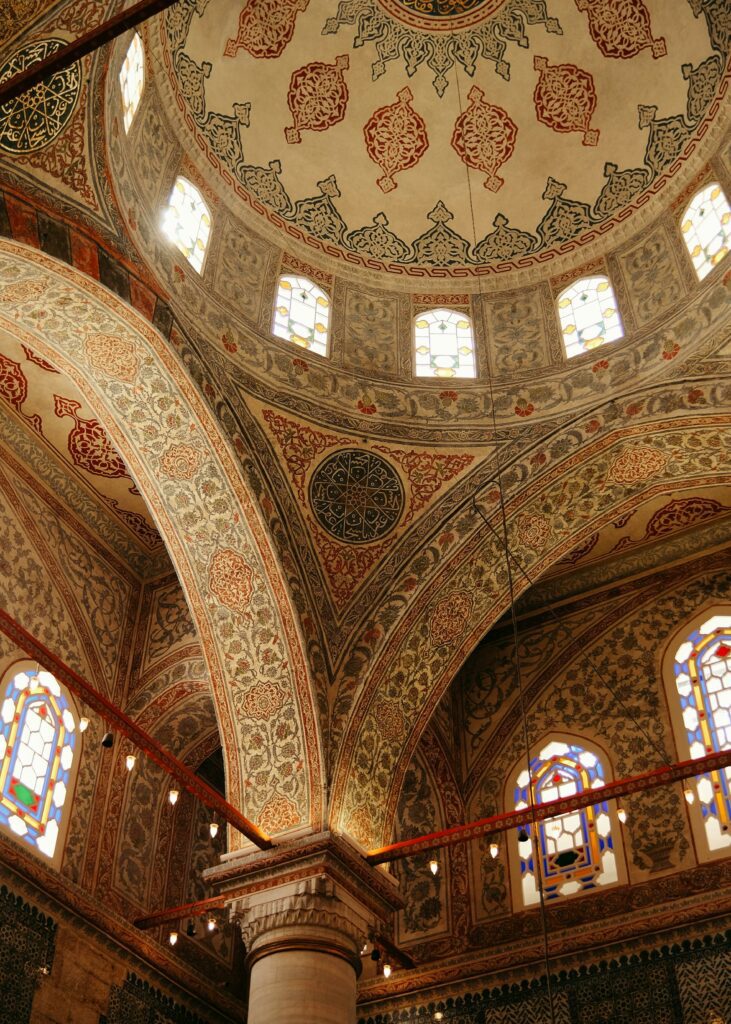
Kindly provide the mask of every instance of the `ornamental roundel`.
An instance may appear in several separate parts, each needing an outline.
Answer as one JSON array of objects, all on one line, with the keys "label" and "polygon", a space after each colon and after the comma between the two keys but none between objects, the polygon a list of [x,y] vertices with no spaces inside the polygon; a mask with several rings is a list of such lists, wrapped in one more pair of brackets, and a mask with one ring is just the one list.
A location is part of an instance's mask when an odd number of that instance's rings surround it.
[{"label": "ornamental roundel", "polygon": [[285,136],[288,143],[293,144],[301,142],[301,130],[324,131],[344,119],[349,95],[343,72],[349,68],[349,58],[347,54],[338,56],[333,64],[313,62],[294,71],[291,77],[287,100],[294,121],[293,125],[285,128]]},{"label": "ornamental roundel", "polygon": [[596,106],[597,99],[592,75],[572,64],[551,65],[545,57],[535,56],[533,68],[539,72],[539,78],[534,91],[534,103],[538,120],[556,132],[565,133],[574,131],[583,133],[583,146],[596,146],[600,132],[589,125]]},{"label": "ornamental roundel", "polygon": [[635,56],[645,48],[649,48],[655,60],[667,54],[666,44],[663,37],[653,38],[649,12],[643,0],[575,0],[578,10],[587,13],[589,21],[589,32],[603,56],[616,59],[628,59]]},{"label": "ornamental roundel", "polygon": [[311,507],[318,523],[329,534],[338,540],[351,544],[363,544],[382,539],[395,527],[403,511],[405,499],[402,483],[394,467],[379,455],[357,449],[345,449],[332,454],[322,461],[311,478],[309,489]]},{"label": "ornamental roundel", "polygon": [[413,98],[410,88],[406,87],[397,93],[396,103],[376,109],[364,127],[364,137],[369,156],[383,170],[383,176],[377,179],[377,185],[385,194],[398,187],[394,179],[396,173],[415,166],[429,146],[425,121],[411,106]]},{"label": "ornamental roundel", "polygon": [[[81,66],[76,62],[68,68],[57,72],[19,97],[0,106],[0,149],[13,154],[30,153],[45,147],[61,134],[69,122],[75,110],[81,89]],[[65,45],[64,40],[48,39],[29,44],[17,51],[0,68],[0,82],[8,79],[55,53]]]},{"label": "ornamental roundel", "polygon": [[228,40],[224,52],[225,57],[234,57],[240,49],[245,49],[254,57],[260,59],[279,57],[292,38],[298,13],[306,10],[310,0],[248,0],[240,14],[237,36]]},{"label": "ornamental roundel", "polygon": [[410,26],[431,32],[446,31],[453,32],[481,22],[497,12],[504,4],[506,0],[379,0],[381,7],[394,18]]},{"label": "ornamental roundel", "polygon": [[484,91],[473,85],[468,95],[470,105],[456,120],[451,141],[452,146],[466,165],[485,173],[484,187],[494,192],[498,191],[505,182],[497,175],[497,171],[513,154],[518,129],[505,110],[484,100]]}]

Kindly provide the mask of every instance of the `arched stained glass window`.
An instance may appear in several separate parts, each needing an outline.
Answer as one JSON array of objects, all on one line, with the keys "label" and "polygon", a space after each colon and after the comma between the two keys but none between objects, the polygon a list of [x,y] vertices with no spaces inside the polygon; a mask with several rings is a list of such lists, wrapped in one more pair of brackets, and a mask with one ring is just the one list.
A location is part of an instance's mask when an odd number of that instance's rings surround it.
[{"label": "arched stained glass window", "polygon": [[303,277],[285,275],[279,278],[272,331],[274,335],[323,356],[327,356],[330,307],[330,299],[324,291],[311,281]]},{"label": "arched stained glass window", "polygon": [[418,315],[414,324],[415,374],[420,377],[455,378],[475,378],[476,369],[472,323],[468,316],[450,309],[441,308],[427,311]]},{"label": "arched stained glass window", "polygon": [[198,189],[183,177],[178,177],[173,187],[163,219],[163,229],[168,238],[174,243],[198,273],[201,273],[208,244],[211,226],[210,212]]},{"label": "arched stained glass window", "polygon": [[623,327],[612,285],[606,276],[595,276],[578,280],[558,296],[558,311],[567,356],[571,358],[623,337]]},{"label": "arched stained glass window", "polygon": [[0,712],[0,826],[52,861],[57,852],[65,813],[69,801],[77,743],[77,719],[67,694],[52,674],[26,664],[22,669],[16,664],[5,677]]},{"label": "arched stained glass window", "polygon": [[[618,863],[613,834],[613,814],[606,801],[537,824],[544,898],[549,901],[590,891],[598,887],[619,882]],[[552,739],[530,763],[530,774],[527,767],[520,771],[515,782],[514,803],[516,810],[529,806],[531,799],[531,784],[535,803],[544,803],[604,785],[605,779],[602,765],[596,754],[575,743]],[[517,842],[521,890],[524,905],[532,905],[540,900],[533,838],[521,830]]]},{"label": "arched stained glass window", "polygon": [[703,279],[728,253],[731,242],[731,209],[720,184],[713,182],[695,196],[687,208],[681,226],[681,230],[699,280]]},{"label": "arched stained glass window", "polygon": [[[731,614],[718,614],[710,617],[687,636],[674,653],[674,681],[690,757],[695,758],[711,752],[731,749]],[[699,798],[690,809],[699,811],[709,851],[727,851],[731,850],[731,767],[717,772],[703,775],[687,783],[687,789]]]},{"label": "arched stained glass window", "polygon": [[144,86],[144,52],[140,36],[135,34],[127,51],[119,76],[123,108],[123,120],[125,132],[129,132],[132,123],[141,98]]}]

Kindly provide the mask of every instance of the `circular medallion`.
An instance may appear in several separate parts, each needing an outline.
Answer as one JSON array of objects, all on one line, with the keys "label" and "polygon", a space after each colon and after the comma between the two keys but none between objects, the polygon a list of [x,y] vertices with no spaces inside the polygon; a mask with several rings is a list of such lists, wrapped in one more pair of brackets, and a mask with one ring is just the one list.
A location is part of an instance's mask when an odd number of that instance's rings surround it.
[{"label": "circular medallion", "polygon": [[383,538],[396,526],[404,507],[404,492],[400,478],[391,464],[376,454],[356,449],[346,449],[334,453],[322,461],[312,476],[309,489],[311,505],[318,523],[332,536],[341,541],[352,544],[368,543]]},{"label": "circular medallion", "polygon": [[[68,68],[55,73],[17,98],[0,106],[0,149],[16,154],[30,153],[46,146],[63,132],[75,110],[81,88],[81,66],[76,62]],[[55,53],[66,44],[61,39],[47,39],[30,44],[18,50],[0,68],[0,82],[13,77],[20,72]]]},{"label": "circular medallion", "polygon": [[504,4],[506,0],[379,0],[382,7],[388,14],[405,24],[428,32],[453,31],[465,29],[486,19],[497,12]]}]

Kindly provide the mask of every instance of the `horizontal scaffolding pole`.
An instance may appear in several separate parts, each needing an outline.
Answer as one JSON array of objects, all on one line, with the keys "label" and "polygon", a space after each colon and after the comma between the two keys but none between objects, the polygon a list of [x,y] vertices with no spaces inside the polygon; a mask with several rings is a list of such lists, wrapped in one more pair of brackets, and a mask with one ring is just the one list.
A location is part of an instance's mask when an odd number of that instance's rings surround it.
[{"label": "horizontal scaffolding pole", "polygon": [[151,17],[171,6],[177,0],[142,0],[130,8],[116,15],[85,33],[76,40],[67,44],[48,57],[33,64],[0,84],[0,106],[18,98],[26,92],[52,75],[69,67],[77,61]]},{"label": "horizontal scaffolding pole", "polygon": [[261,849],[271,849],[273,845],[271,838],[244,816],[215,790],[157,742],[151,735],[141,728],[123,712],[23,628],[4,610],[0,608],[0,631],[8,637],[29,657],[51,673],[90,708],[103,718],[112,730],[124,735],[179,784]]},{"label": "horizontal scaffolding pole", "polygon": [[721,770],[731,766],[731,749],[707,754],[699,758],[664,766],[645,773],[608,783],[601,787],[516,811],[507,812],[402,841],[369,851],[366,858],[370,864],[375,865],[397,860],[525,826],[589,806],[682,781],[695,776]]}]

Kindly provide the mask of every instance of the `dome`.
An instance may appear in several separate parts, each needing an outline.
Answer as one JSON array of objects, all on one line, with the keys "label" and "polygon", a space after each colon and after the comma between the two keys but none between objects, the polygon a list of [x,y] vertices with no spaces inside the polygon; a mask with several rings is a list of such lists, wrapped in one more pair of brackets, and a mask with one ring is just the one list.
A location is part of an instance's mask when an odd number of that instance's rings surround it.
[{"label": "dome", "polygon": [[356,268],[388,273],[392,278],[428,276],[470,278],[543,264],[552,256],[572,252],[632,218],[696,150],[717,108],[725,46],[704,16],[688,4],[656,5],[651,13],[642,0],[622,4],[561,0],[346,0],[342,3],[254,0],[246,5],[186,0],[173,6],[151,31],[155,68],[178,139],[201,176],[259,231],[339,273]]}]

